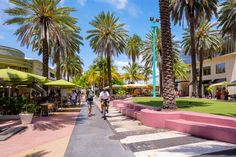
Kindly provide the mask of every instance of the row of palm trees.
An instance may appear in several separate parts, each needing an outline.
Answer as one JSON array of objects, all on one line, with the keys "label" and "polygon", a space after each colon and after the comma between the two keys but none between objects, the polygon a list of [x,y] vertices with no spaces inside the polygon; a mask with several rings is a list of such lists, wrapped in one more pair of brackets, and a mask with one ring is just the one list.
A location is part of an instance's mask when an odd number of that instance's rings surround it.
[{"label": "row of palm trees", "polygon": [[[181,68],[176,68],[183,66],[182,62],[175,51],[178,49],[173,38],[170,25],[171,17],[174,23],[184,24],[183,21],[187,21],[189,29],[184,35],[184,40],[182,44],[184,46],[185,52],[191,55],[192,65],[192,82],[194,95],[197,96],[197,70],[196,66],[197,54],[202,64],[204,53],[213,52],[219,48],[218,40],[216,34],[217,32],[212,30],[213,26],[208,22],[213,15],[217,16],[218,0],[159,0],[161,30],[157,36],[158,63],[161,73],[161,80],[164,102],[164,107],[169,108],[176,108],[174,89],[174,73],[181,73]],[[64,70],[64,75],[75,75],[74,69],[81,73],[81,68],[70,66],[65,66],[61,63],[61,59],[76,56],[82,43],[80,35],[80,28],[76,25],[77,19],[70,16],[70,12],[76,11],[72,8],[59,6],[60,0],[32,0],[28,1],[22,0],[10,0],[16,7],[5,10],[5,12],[15,17],[5,22],[7,24],[17,24],[20,26],[15,33],[21,42],[21,45],[32,46],[33,50],[37,51],[43,55],[43,75],[48,77],[48,61],[50,56],[53,60],[53,63],[57,64],[57,73],[59,77],[62,66]],[[90,45],[95,53],[106,58],[108,84],[111,95],[112,93],[112,57],[126,52],[132,60],[133,65],[141,53],[144,57],[146,68],[148,68],[153,64],[151,60],[151,42],[148,41],[152,39],[152,34],[147,35],[147,44],[140,39],[137,35],[129,36],[124,24],[119,21],[119,18],[110,12],[102,12],[89,23],[94,28],[86,32],[89,34],[86,39],[90,41]],[[235,8],[236,2],[233,0],[227,0],[221,4],[221,8],[219,12],[219,23],[220,31],[223,37],[229,37],[235,39],[236,13]],[[77,57],[77,60],[73,62],[82,64],[81,58]],[[69,58],[64,62],[70,63]],[[147,49],[142,49],[145,45]]]},{"label": "row of palm trees", "polygon": [[15,24],[19,25],[19,27],[14,34],[18,36],[18,40],[21,41],[22,46],[32,47],[33,51],[38,51],[39,55],[43,55],[43,76],[48,77],[48,72],[49,58],[51,58],[53,64],[56,64],[56,73],[57,79],[61,79],[61,71],[65,77],[67,74],[67,79],[77,73],[81,73],[82,69],[82,59],[76,54],[79,52],[82,38],[79,34],[81,29],[76,25],[78,20],[70,15],[70,13],[76,11],[75,9],[58,5],[60,4],[60,0],[32,0],[28,1],[22,0],[9,0],[10,3],[14,4],[14,7],[5,10],[5,14],[6,13],[14,17],[6,21],[5,24],[9,25],[11,24]]}]

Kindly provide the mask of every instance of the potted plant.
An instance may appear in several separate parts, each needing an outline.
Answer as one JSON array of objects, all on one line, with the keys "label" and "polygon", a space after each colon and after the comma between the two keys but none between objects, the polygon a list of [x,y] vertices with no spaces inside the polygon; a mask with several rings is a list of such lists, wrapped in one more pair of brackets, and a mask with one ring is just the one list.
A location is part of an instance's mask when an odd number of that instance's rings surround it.
[{"label": "potted plant", "polygon": [[31,124],[33,116],[34,116],[34,112],[35,114],[37,110],[37,108],[36,104],[26,104],[22,107],[22,111],[19,115],[21,120],[21,123],[24,125]]}]

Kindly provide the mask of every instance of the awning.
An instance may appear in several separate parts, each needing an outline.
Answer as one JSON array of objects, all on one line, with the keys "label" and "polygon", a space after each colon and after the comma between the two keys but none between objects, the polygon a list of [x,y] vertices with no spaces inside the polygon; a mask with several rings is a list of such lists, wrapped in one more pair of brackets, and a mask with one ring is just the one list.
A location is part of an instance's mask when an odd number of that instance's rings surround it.
[{"label": "awning", "polygon": [[226,78],[222,78],[220,79],[216,79],[212,81],[212,84],[218,83],[226,81]]},{"label": "awning", "polygon": [[202,84],[208,84],[213,81],[211,80],[204,80],[203,79]]}]

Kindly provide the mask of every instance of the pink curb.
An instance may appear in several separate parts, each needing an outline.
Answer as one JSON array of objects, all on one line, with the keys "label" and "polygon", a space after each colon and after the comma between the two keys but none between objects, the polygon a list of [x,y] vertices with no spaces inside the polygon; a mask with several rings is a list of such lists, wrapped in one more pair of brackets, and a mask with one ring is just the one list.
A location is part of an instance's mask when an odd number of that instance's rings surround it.
[{"label": "pink curb", "polygon": [[130,102],[118,100],[116,103],[116,99],[113,103],[115,104],[114,106],[125,115],[136,119],[140,121],[145,125],[151,127],[158,128],[162,128],[174,130],[190,134],[201,137],[222,141],[228,142],[236,144],[236,118],[218,115],[209,114],[192,112],[182,111],[174,111],[170,112],[162,111],[157,111],[153,108],[149,109],[143,105],[137,104]]}]

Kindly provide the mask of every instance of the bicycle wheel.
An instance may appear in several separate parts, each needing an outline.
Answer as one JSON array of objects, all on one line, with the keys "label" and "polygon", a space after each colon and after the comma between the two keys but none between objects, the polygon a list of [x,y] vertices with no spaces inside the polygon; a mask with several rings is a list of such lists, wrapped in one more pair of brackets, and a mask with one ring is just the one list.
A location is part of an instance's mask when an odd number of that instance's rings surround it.
[{"label": "bicycle wheel", "polygon": [[106,107],[104,103],[103,105],[103,117],[105,121],[106,119]]}]

